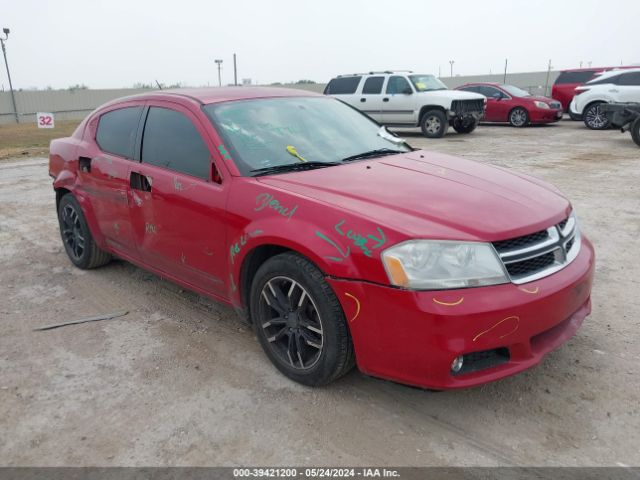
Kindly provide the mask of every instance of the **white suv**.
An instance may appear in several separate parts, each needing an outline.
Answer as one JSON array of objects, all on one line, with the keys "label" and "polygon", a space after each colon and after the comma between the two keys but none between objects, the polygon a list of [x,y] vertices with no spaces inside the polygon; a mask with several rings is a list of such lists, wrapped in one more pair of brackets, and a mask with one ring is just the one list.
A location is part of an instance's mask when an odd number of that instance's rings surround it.
[{"label": "white suv", "polygon": [[640,68],[634,69],[615,70],[604,72],[592,80],[576,88],[574,97],[569,107],[571,113],[575,115],[581,115],[586,126],[591,129],[598,130],[609,128],[610,122],[600,107],[604,103],[619,103],[640,102]]},{"label": "white suv", "polygon": [[397,72],[385,71],[336,76],[325,87],[324,94],[336,97],[363,112],[382,125],[400,127],[420,127],[425,136],[431,138],[439,138],[445,135],[450,124],[458,133],[471,133],[484,113],[486,98],[479,94],[448,89],[439,79],[432,75],[407,72]]}]

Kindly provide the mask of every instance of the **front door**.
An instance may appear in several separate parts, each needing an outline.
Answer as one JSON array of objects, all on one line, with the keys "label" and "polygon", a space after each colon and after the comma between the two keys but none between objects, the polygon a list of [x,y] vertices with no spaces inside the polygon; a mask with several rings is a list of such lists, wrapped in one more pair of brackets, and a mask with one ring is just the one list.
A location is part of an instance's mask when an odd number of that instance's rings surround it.
[{"label": "front door", "polygon": [[392,125],[415,125],[417,121],[417,117],[415,109],[415,94],[409,82],[404,76],[392,75],[388,79],[384,95],[382,99],[383,103],[381,123]]},{"label": "front door", "polygon": [[170,102],[153,102],[146,113],[140,156],[142,162],[130,173],[131,195],[131,215],[139,248],[144,261],[159,270],[212,294],[223,294],[227,267],[225,247],[226,237],[225,214],[226,185],[214,172],[218,172],[211,154],[214,150],[202,124],[188,109]]}]

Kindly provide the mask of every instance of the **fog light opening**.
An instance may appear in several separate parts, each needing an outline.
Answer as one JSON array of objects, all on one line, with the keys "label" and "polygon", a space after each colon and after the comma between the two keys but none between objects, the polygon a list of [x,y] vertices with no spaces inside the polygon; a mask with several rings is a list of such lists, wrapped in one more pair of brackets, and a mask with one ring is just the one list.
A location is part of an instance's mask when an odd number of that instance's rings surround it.
[{"label": "fog light opening", "polygon": [[454,373],[458,373],[462,369],[464,361],[462,354],[461,356],[456,357],[453,361],[451,365],[451,371]]}]

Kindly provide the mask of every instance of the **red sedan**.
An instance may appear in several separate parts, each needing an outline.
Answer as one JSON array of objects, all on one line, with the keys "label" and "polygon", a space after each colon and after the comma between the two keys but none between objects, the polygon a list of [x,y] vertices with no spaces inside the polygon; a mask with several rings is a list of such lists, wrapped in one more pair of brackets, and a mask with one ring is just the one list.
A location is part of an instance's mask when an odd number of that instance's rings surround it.
[{"label": "red sedan", "polygon": [[508,123],[515,127],[521,127],[531,124],[542,124],[556,122],[562,118],[563,112],[560,102],[550,98],[539,96],[533,96],[524,90],[511,85],[492,83],[472,83],[457,87],[458,90],[474,92],[484,95],[487,99],[485,115],[482,121]]},{"label": "red sedan", "polygon": [[72,263],[83,269],[101,267],[117,256],[196,292],[231,306],[252,325],[268,359],[286,376],[308,386],[332,382],[356,365],[365,373],[418,386],[439,389],[467,387],[503,378],[531,367],[573,335],[589,313],[594,261],[593,247],[581,233],[570,203],[555,187],[525,175],[455,157],[416,150],[356,110],[333,98],[295,90],[256,88],[221,88],[213,89],[164,91],[123,98],[100,107],[81,123],[72,136],[51,142],[49,171],[53,181],[62,242]]}]

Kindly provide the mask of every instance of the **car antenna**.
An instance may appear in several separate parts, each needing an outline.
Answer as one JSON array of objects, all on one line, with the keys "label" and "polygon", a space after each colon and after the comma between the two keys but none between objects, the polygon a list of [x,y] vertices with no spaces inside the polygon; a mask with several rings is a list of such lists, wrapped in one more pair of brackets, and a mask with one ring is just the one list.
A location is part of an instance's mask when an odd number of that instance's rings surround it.
[{"label": "car antenna", "polygon": [[162,90],[162,86],[157,80],[157,78],[155,81],[159,89]]}]

